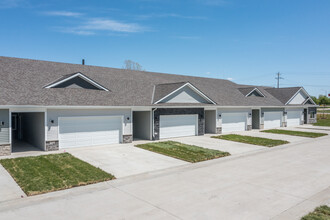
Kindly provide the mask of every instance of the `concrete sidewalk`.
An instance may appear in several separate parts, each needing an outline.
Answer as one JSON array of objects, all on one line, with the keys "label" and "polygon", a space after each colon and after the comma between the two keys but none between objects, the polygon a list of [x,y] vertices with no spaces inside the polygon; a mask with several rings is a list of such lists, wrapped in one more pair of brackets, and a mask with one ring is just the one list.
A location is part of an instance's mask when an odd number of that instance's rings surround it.
[{"label": "concrete sidewalk", "polygon": [[184,165],[176,168],[130,177],[93,185],[2,203],[0,207],[0,219],[132,219],[270,219],[299,219],[317,206],[330,203],[330,138],[327,136],[316,139],[307,139],[302,143],[285,145],[244,155],[224,158],[193,164]]},{"label": "concrete sidewalk", "polygon": [[10,175],[1,164],[0,167],[0,205],[1,203],[1,202],[13,200],[21,198],[21,196],[26,196],[25,194],[14,180]]}]

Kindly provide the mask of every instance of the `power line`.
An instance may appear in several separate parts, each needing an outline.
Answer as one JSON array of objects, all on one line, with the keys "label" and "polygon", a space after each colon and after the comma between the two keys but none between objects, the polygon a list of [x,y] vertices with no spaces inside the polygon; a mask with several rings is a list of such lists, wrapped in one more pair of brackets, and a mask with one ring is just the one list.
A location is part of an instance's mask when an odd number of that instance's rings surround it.
[{"label": "power line", "polygon": [[277,88],[279,88],[279,85],[280,79],[284,79],[284,78],[279,76],[281,75],[280,72],[279,73],[278,71],[277,76],[275,79],[277,80]]}]

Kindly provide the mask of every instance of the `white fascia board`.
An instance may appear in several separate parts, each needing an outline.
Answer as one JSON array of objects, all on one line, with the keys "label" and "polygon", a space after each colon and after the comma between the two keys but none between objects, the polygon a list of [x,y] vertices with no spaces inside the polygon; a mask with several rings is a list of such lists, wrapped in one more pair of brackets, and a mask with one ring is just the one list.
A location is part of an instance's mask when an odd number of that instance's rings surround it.
[{"label": "white fascia board", "polygon": [[[311,99],[315,106],[316,104],[311,98],[307,91],[302,87],[287,101],[288,102],[284,104],[287,105],[288,105],[300,91],[303,91],[305,94],[307,96]],[[303,106],[306,100],[302,103]]]},{"label": "white fascia board", "polygon": [[303,105],[307,104],[305,103],[308,102],[309,100],[315,105],[317,105],[313,100],[311,97],[307,98],[302,104]]},{"label": "white fascia board", "polygon": [[247,97],[252,93],[255,91],[257,91],[261,96],[265,97],[265,95],[257,88],[255,88],[245,96]]},{"label": "white fascia board", "polygon": [[89,78],[85,76],[81,73],[79,73],[79,72],[71,76],[57,82],[49,85],[44,88],[53,88],[53,87],[58,85],[62,83],[67,81],[76,77],[79,77],[90,83],[99,88],[106,91],[110,91],[108,89],[102,86],[96,82]]},{"label": "white fascia board", "polygon": [[143,110],[142,109],[165,108],[203,108],[207,109],[214,108],[248,108],[252,109],[269,108],[295,108],[300,107],[304,108],[307,107],[302,105],[300,106],[247,106],[226,106],[216,105],[212,106],[208,105],[207,106],[199,105],[195,105],[187,106],[183,105],[177,106],[163,106],[159,105],[159,106],[155,105],[149,106],[133,106],[135,107],[129,106],[65,106],[61,105],[53,106],[29,105],[0,105],[1,110],[2,109],[12,109],[16,111],[22,111],[23,108],[26,111],[33,111],[31,110],[39,111],[43,111],[46,109],[130,109],[134,110],[137,109],[135,108]]},{"label": "white fascia board", "polygon": [[153,104],[157,104],[171,95],[185,87],[188,86],[201,96],[206,100],[210,102],[215,105],[217,104],[213,101],[203,93],[191,84],[188,82],[172,92],[162,98]]}]

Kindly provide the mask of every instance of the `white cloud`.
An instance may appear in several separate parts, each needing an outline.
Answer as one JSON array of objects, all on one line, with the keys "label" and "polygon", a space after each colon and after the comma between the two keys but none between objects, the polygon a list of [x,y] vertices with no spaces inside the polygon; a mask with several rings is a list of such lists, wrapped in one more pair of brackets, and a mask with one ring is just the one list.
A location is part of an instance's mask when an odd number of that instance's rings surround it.
[{"label": "white cloud", "polygon": [[86,24],[79,27],[78,28],[78,29],[85,30],[95,30],[104,31],[123,32],[141,32],[145,30],[146,30],[146,28],[134,23],[128,23],[120,22],[115,20],[105,19],[94,18],[89,20],[88,20]]},{"label": "white cloud", "polygon": [[234,80],[234,79],[230,77],[228,78],[226,79],[232,81]]},{"label": "white cloud", "polygon": [[84,15],[81,13],[74,12],[68,11],[47,11],[49,12],[44,12],[45,15],[54,16],[72,17],[78,17]]},{"label": "white cloud", "polygon": [[22,5],[25,5],[26,3],[26,1],[24,0],[0,0],[0,8],[13,8],[18,7]]},{"label": "white cloud", "polygon": [[204,20],[208,18],[201,16],[190,16],[184,15],[173,13],[162,13],[158,14],[154,13],[152,14],[138,15],[137,18],[142,19],[159,18],[172,18],[189,19]]},{"label": "white cloud", "polygon": [[79,30],[78,30],[74,28],[68,28],[58,27],[53,29],[58,32],[60,32],[73,34],[77,35],[81,35],[86,36],[95,35],[96,33],[91,31]]}]

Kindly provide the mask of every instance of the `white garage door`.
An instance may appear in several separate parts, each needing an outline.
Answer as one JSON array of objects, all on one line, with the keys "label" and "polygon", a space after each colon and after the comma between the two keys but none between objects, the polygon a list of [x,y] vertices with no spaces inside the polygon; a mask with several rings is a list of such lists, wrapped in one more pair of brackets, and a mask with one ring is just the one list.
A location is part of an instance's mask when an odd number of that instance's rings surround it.
[{"label": "white garage door", "polygon": [[300,124],[302,112],[302,110],[300,111],[288,111],[287,114],[287,125],[288,127],[293,126],[301,125]]},{"label": "white garage door", "polygon": [[283,112],[264,112],[264,129],[267,129],[281,127],[282,119]]},{"label": "white garage door", "polygon": [[236,113],[222,113],[222,132],[225,133],[237,131],[245,131],[247,126],[246,127],[247,121],[247,113],[245,112],[238,112]]},{"label": "white garage door", "polygon": [[59,117],[59,148],[67,148],[100,145],[120,143],[121,138],[122,134],[122,121],[121,117],[113,116],[89,116],[85,117]]},{"label": "white garage door", "polygon": [[197,135],[197,121],[198,115],[164,115],[160,116],[160,139],[176,137],[190,136],[194,136]]}]

